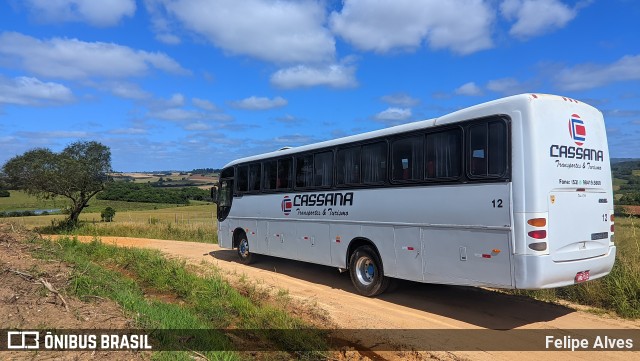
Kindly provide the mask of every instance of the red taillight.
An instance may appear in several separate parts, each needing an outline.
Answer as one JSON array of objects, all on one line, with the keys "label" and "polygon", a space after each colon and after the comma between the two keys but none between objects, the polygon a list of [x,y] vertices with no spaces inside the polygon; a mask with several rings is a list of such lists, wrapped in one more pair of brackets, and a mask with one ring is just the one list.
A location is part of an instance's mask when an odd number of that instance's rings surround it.
[{"label": "red taillight", "polygon": [[534,230],[536,231],[531,231],[527,234],[531,237],[535,239],[544,239],[547,237],[547,233],[546,230]]},{"label": "red taillight", "polygon": [[610,230],[611,233],[614,233],[614,217],[615,219],[614,215],[611,215],[610,218],[611,223]]}]

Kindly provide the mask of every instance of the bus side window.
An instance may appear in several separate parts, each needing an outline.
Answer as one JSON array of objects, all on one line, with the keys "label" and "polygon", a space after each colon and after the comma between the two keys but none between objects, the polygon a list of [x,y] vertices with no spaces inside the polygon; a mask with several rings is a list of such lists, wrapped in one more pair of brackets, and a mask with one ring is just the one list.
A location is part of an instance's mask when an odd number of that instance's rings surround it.
[{"label": "bus side window", "polygon": [[404,181],[419,180],[423,178],[422,173],[424,168],[423,163],[423,156],[424,136],[422,135],[397,140],[392,143],[392,179],[395,181]]},{"label": "bus side window", "polygon": [[360,146],[344,149],[338,150],[337,157],[337,183],[341,185],[354,184],[360,184]]},{"label": "bus side window", "polygon": [[474,125],[469,128],[469,175],[473,177],[500,177],[506,172],[507,152],[507,135],[505,122],[500,121],[493,121],[480,124]]},{"label": "bus side window", "polygon": [[244,165],[242,166],[238,166],[237,168],[236,183],[236,190],[240,193],[247,192],[248,188],[248,166]]},{"label": "bus side window", "polygon": [[292,171],[292,158],[286,158],[278,160],[277,181],[277,189],[281,190],[290,189],[292,188],[292,179],[291,175]]},{"label": "bus side window", "polygon": [[426,141],[426,162],[425,179],[448,178],[456,178],[460,176],[461,170],[461,143],[462,134],[460,128],[436,133],[427,134]]},{"label": "bus side window", "polygon": [[263,164],[263,181],[262,186],[264,191],[275,190],[277,187],[277,161],[273,160],[274,161],[265,161]]},{"label": "bus side window", "polygon": [[381,183],[386,180],[387,160],[387,142],[377,142],[377,143],[365,145],[362,148],[362,179],[363,183]]},{"label": "bus side window", "polygon": [[260,164],[252,164],[249,166],[248,177],[248,191],[251,192],[255,192],[260,191],[261,168]]},{"label": "bus side window", "polygon": [[307,155],[297,156],[296,159],[295,173],[296,177],[296,188],[307,188],[313,186],[313,156],[309,154]]},{"label": "bus side window", "polygon": [[315,154],[314,159],[314,170],[315,186],[320,187],[331,187],[333,180],[333,152],[329,151]]}]

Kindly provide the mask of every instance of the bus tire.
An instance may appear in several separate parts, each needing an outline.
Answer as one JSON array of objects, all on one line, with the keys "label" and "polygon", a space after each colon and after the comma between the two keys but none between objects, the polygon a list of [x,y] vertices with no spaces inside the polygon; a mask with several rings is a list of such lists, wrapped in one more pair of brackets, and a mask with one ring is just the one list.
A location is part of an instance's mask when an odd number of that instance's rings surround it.
[{"label": "bus tire", "polygon": [[250,251],[249,242],[245,234],[243,234],[239,237],[237,251],[238,257],[240,262],[244,264],[249,264],[253,262],[255,257],[253,255]]},{"label": "bus tire", "polygon": [[389,284],[390,279],[383,274],[382,263],[377,253],[368,244],[357,248],[350,258],[350,274],[352,282],[357,291],[364,296],[371,297],[378,295],[385,291]]}]

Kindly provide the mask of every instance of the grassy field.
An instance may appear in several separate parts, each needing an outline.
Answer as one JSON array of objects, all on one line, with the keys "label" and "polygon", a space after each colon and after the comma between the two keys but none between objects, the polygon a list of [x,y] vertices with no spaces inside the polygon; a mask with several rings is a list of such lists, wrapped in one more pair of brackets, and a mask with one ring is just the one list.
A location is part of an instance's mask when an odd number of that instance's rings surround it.
[{"label": "grassy field", "polygon": [[[217,243],[216,226],[216,209],[215,204],[204,202],[192,201],[190,206],[159,203],[147,203],[99,200],[93,198],[80,216],[81,226],[69,234],[104,236],[118,236],[141,237]],[[0,211],[12,210],[57,209],[63,208],[67,204],[65,200],[59,197],[51,200],[41,200],[20,191],[11,191],[11,197],[0,198]],[[32,229],[38,227],[42,233],[53,233],[52,225],[67,217],[63,214],[4,218],[4,220]],[[113,221],[108,223],[102,222],[100,213],[107,207],[111,207],[117,211]]]},{"label": "grassy field", "polygon": [[[25,210],[48,209],[62,209],[71,203],[65,198],[61,196],[46,200],[31,196],[22,191],[18,191],[10,190],[11,197],[0,197],[0,212],[4,211]],[[116,201],[100,200],[93,198],[89,203],[88,207],[84,209],[83,213],[97,213],[100,220],[99,213],[109,206],[115,209],[119,212],[124,211],[131,211],[152,210],[166,208],[175,208],[177,205],[162,203],[148,203],[132,202]]]}]

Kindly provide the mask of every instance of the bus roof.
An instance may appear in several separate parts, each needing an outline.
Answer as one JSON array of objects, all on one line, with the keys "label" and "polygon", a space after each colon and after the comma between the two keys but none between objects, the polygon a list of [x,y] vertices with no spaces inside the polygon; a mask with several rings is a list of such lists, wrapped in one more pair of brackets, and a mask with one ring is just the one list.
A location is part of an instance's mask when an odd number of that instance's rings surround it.
[{"label": "bus roof", "polygon": [[[237,159],[226,164],[224,168],[238,164],[301,153],[355,142],[365,141],[371,139],[433,127],[439,125],[450,124],[469,119],[488,115],[497,114],[496,112],[500,112],[499,106],[506,103],[521,104],[525,104],[536,99],[545,99],[562,100],[576,102],[575,100],[560,96],[545,94],[535,94],[527,93],[507,97],[483,103],[459,110],[436,118],[418,121],[344,137],[297,147],[285,147],[275,151]],[[512,106],[504,109],[503,113],[512,108]]]}]

